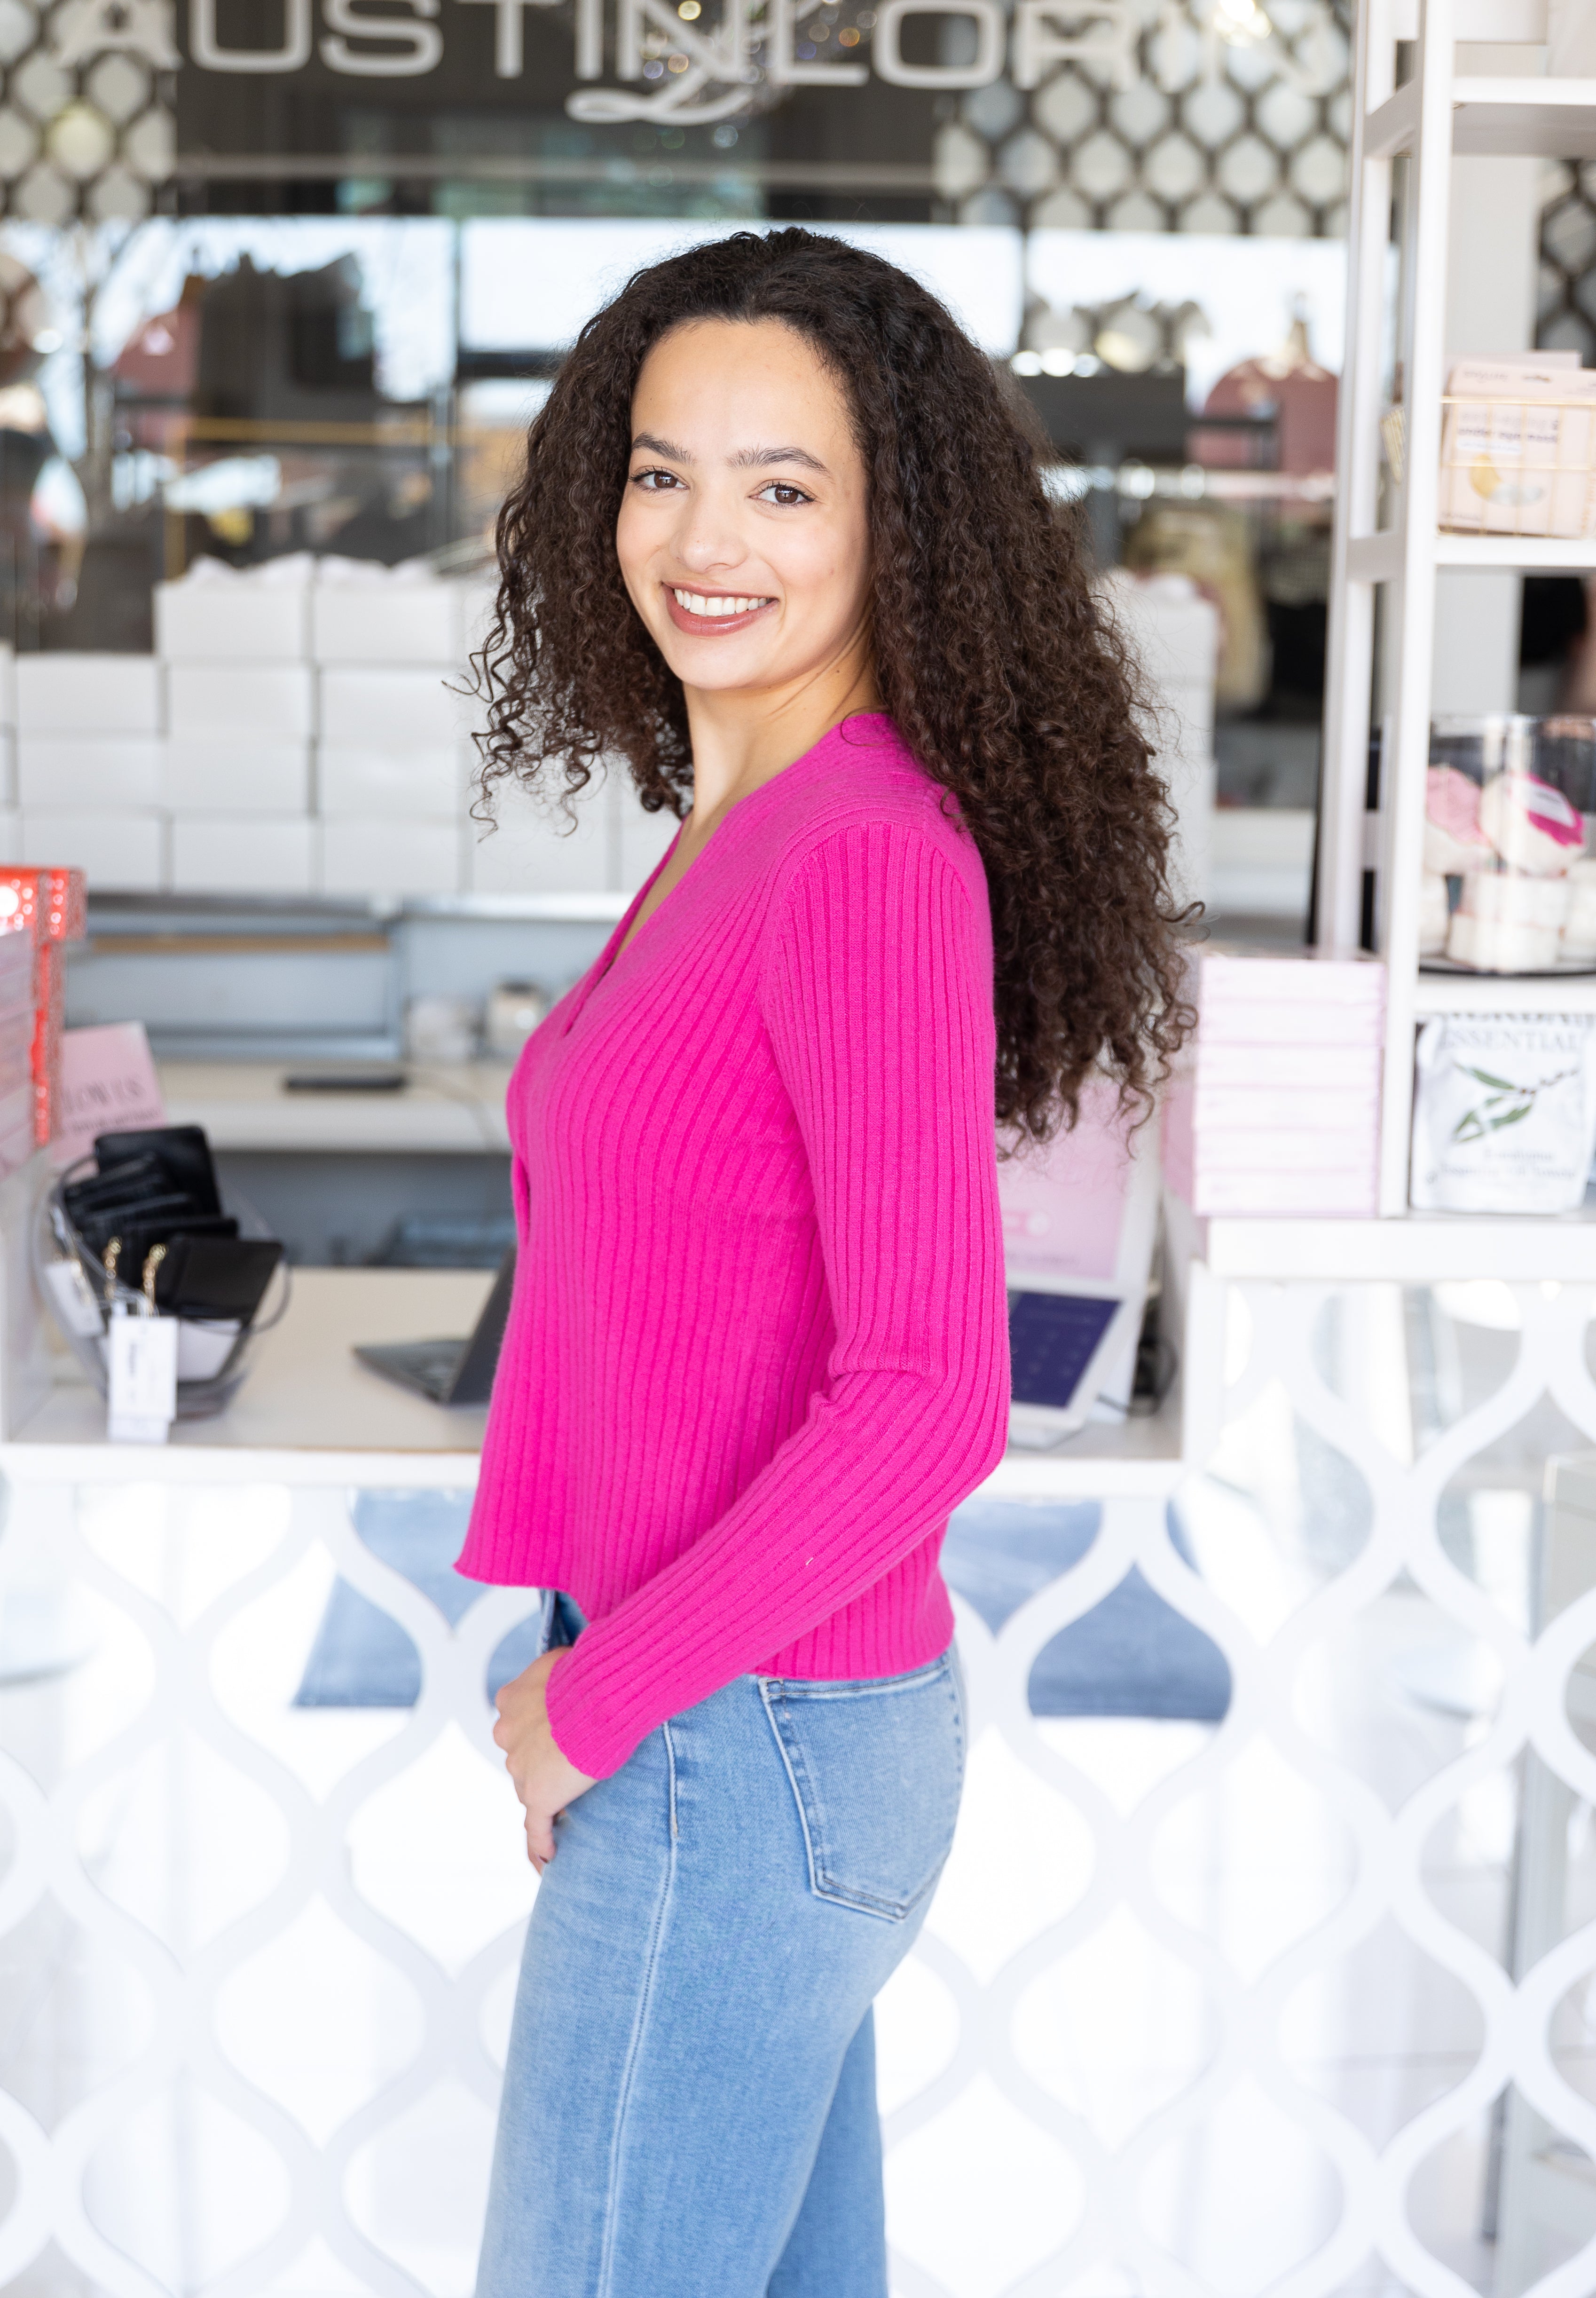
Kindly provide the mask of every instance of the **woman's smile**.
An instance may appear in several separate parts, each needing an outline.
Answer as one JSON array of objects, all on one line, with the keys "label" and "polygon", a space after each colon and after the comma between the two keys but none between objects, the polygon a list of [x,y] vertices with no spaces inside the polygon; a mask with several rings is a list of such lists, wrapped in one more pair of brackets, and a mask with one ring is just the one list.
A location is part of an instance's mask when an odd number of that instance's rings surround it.
[{"label": "woman's smile", "polygon": [[777,603],[772,597],[728,591],[711,592],[665,583],[667,610],[677,629],[696,635],[720,637],[742,630]]}]

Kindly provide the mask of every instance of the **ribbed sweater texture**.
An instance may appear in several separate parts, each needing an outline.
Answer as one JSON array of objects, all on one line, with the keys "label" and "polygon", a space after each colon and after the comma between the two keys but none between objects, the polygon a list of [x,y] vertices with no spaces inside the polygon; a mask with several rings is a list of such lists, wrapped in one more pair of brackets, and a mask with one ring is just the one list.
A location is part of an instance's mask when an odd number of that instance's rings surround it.
[{"label": "ribbed sweater texture", "polygon": [[615,1772],[650,1730],[743,1674],[843,1681],[909,1671],[946,1649],[953,1618],[937,1562],[950,1513],[1001,1457],[1009,1401],[1006,1300],[996,1178],[991,928],[984,872],[975,844],[884,715],[853,716],[731,810],[684,878],[623,950],[636,902],[596,962],[529,1040],[508,1089],[519,1261],[461,1572],[484,1581],[563,1589],[591,1624],[550,1678],[547,1711],[558,1746],[595,1778]]}]

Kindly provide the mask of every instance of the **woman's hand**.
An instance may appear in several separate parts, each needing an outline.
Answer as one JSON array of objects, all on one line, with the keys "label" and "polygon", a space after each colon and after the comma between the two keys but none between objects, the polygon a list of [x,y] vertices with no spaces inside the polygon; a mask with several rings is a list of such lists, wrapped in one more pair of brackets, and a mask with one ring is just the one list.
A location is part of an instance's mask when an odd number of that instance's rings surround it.
[{"label": "woman's hand", "polygon": [[523,1808],[529,1859],[540,1874],[555,1855],[554,1818],[595,1781],[574,1767],[562,1753],[551,1732],[546,1702],[547,1684],[554,1670],[569,1653],[566,1646],[545,1655],[500,1689],[497,1700],[498,1717],[491,1736],[506,1754],[506,1765]]}]

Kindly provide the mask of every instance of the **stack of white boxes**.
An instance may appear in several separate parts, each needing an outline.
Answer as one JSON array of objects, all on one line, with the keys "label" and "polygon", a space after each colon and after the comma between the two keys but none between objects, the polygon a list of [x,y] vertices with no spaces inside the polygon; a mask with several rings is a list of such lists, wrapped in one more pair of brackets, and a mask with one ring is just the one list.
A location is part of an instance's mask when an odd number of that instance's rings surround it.
[{"label": "stack of white boxes", "polygon": [[1273,955],[1209,947],[1196,954],[1190,971],[1199,1027],[1164,1106],[1164,1176],[1171,1188],[1199,1215],[1373,1216],[1377,1202],[1380,1065],[1385,1012],[1385,968],[1372,958]]},{"label": "stack of white boxes", "polygon": [[1117,569],[1101,583],[1101,596],[1141,673],[1150,713],[1146,731],[1177,821],[1171,881],[1179,901],[1211,900],[1216,771],[1213,750],[1214,690],[1219,636],[1218,612],[1189,576],[1169,573],[1141,579]]},{"label": "stack of white boxes", "polygon": [[154,636],[165,678],[169,738],[164,796],[171,814],[170,887],[178,891],[308,893],[315,888],[317,859],[312,815],[316,681],[309,657],[310,582],[308,564],[296,561],[251,579],[226,574],[157,586]]},{"label": "stack of white boxes", "polygon": [[486,599],[472,585],[434,579],[405,579],[346,562],[336,579],[319,579],[310,594],[311,644],[319,690],[317,781],[323,890],[333,893],[444,893],[460,890],[464,881],[465,812],[473,760],[463,686],[468,652]]},{"label": "stack of white boxes", "polygon": [[136,890],[160,889],[166,871],[163,716],[160,671],[152,657],[67,652],[23,656],[14,663],[16,778],[20,818],[12,828],[12,850],[0,858],[37,865],[81,868],[93,881]]},{"label": "stack of white boxes", "polygon": [[498,830],[488,835],[470,814],[476,756],[469,732],[485,715],[467,689],[467,653],[480,641],[489,600],[486,585],[358,562],[310,560],[282,559],[244,574],[203,561],[182,581],[156,586],[154,657],[60,653],[0,659],[0,859],[82,868],[95,890],[394,896],[470,892],[557,894],[630,890],[648,873],[675,828],[670,817],[644,815],[621,767],[579,805],[577,828],[511,786],[495,794]]}]

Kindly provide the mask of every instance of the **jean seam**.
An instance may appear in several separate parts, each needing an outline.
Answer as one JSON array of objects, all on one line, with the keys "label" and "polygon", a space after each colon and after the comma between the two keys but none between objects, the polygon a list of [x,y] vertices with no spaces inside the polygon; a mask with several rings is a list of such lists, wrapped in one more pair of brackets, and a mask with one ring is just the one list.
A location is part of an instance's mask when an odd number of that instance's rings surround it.
[{"label": "jean seam", "polygon": [[834,1685],[821,1680],[795,1681],[789,1679],[757,1678],[762,1689],[767,1683],[784,1697],[804,1702],[835,1699],[860,1699],[892,1697],[919,1690],[949,1666],[945,1656],[922,1668],[903,1676],[839,1681]]},{"label": "jean seam", "polygon": [[614,2298],[613,2273],[616,2226],[620,2213],[622,2156],[634,2079],[645,2034],[654,2005],[665,1917],[675,1879],[676,1862],[675,1761],[669,1723],[662,1727],[667,1756],[669,1790],[670,1845],[664,1880],[660,1891],[648,1944],[646,1963],[617,2101],[611,2145],[604,2232],[596,2298]]}]

